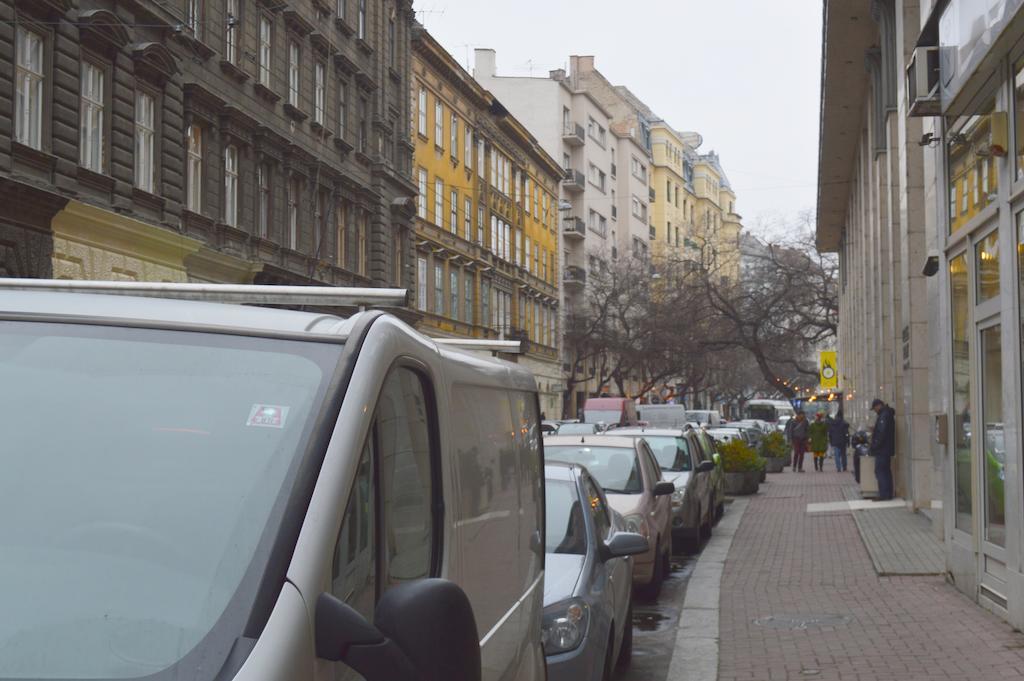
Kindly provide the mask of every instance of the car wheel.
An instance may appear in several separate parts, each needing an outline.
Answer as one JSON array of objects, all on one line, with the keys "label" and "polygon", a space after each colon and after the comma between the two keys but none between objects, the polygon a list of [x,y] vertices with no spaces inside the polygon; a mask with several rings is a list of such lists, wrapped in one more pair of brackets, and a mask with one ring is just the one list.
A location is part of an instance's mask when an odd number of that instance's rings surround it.
[{"label": "car wheel", "polygon": [[651,581],[639,590],[640,595],[645,599],[652,601],[656,600],[661,591],[662,583],[664,579],[664,561],[662,555],[660,541],[656,546],[656,555],[654,563],[654,569]]},{"label": "car wheel", "polygon": [[617,661],[617,666],[620,670],[626,667],[631,663],[633,640],[633,608],[632,599],[630,599],[625,621],[623,635],[619,655]]}]

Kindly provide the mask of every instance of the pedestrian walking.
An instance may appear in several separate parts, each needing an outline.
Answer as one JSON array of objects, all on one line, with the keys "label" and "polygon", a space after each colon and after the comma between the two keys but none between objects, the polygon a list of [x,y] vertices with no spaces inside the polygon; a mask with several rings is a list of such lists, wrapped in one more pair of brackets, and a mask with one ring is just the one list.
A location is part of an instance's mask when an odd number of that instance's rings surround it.
[{"label": "pedestrian walking", "polygon": [[803,466],[804,456],[807,448],[809,431],[809,424],[803,410],[799,410],[791,421],[792,425],[789,435],[793,451],[793,470],[797,472],[803,472]]},{"label": "pedestrian walking", "polygon": [[823,412],[816,412],[814,422],[810,423],[808,428],[809,436],[810,448],[812,452],[814,467],[817,472],[823,472],[823,466],[828,446],[828,440],[829,426],[825,421]]},{"label": "pedestrian walking", "polygon": [[875,465],[875,474],[878,484],[878,501],[892,500],[894,493],[891,460],[895,453],[895,410],[878,398],[872,401],[871,409],[877,414],[873,431],[871,436],[870,455],[874,457]]},{"label": "pedestrian walking", "polygon": [[847,471],[847,452],[850,442],[850,424],[844,420],[843,412],[840,410],[837,414],[831,421],[829,425],[829,442],[838,472],[843,472]]}]

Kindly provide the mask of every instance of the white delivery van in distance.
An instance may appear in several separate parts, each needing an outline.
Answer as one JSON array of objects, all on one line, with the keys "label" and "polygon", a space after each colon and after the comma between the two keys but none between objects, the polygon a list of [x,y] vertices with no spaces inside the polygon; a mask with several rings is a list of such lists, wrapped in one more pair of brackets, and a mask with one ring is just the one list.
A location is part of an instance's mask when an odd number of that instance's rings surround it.
[{"label": "white delivery van in distance", "polygon": [[217,681],[334,681],[362,677],[369,681],[543,681],[545,674],[541,641],[544,553],[543,470],[536,385],[532,374],[514,364],[466,354],[423,336],[392,316],[375,310],[342,317],[194,300],[325,306],[403,305],[406,292],[335,288],[0,280],[0,413],[4,414],[4,446],[0,448],[0,679],[52,678]]}]

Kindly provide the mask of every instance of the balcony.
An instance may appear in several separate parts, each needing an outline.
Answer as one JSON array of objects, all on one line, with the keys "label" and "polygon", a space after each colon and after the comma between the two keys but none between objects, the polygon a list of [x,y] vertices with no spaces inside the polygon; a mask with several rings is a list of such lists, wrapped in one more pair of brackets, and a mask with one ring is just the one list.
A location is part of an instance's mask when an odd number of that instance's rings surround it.
[{"label": "balcony", "polygon": [[563,220],[563,236],[568,239],[581,239],[585,238],[586,232],[586,227],[583,219],[576,217],[570,217]]},{"label": "balcony", "polygon": [[570,122],[566,122],[563,127],[562,139],[567,145],[575,147],[582,147],[585,143],[585,132],[582,125]]},{"label": "balcony", "polygon": [[586,269],[576,266],[567,266],[564,271],[563,284],[568,287],[583,287],[586,283]]},{"label": "balcony", "polygon": [[563,188],[570,192],[581,193],[585,190],[585,178],[582,172],[574,169],[566,169],[562,184]]}]

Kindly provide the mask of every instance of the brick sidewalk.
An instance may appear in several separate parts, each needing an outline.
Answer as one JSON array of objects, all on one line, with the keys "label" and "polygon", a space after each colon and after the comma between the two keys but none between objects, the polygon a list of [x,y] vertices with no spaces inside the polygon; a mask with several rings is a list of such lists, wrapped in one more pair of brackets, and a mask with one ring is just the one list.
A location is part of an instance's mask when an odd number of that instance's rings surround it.
[{"label": "brick sidewalk", "polygon": [[930,681],[936,679],[983,681],[1024,678],[1024,637],[967,599],[939,577],[878,577],[850,512],[806,514],[807,503],[844,500],[843,488],[853,483],[850,474],[806,472],[771,475],[759,494],[751,498],[726,561],[721,587],[719,680],[723,681],[799,679],[875,681]]}]

